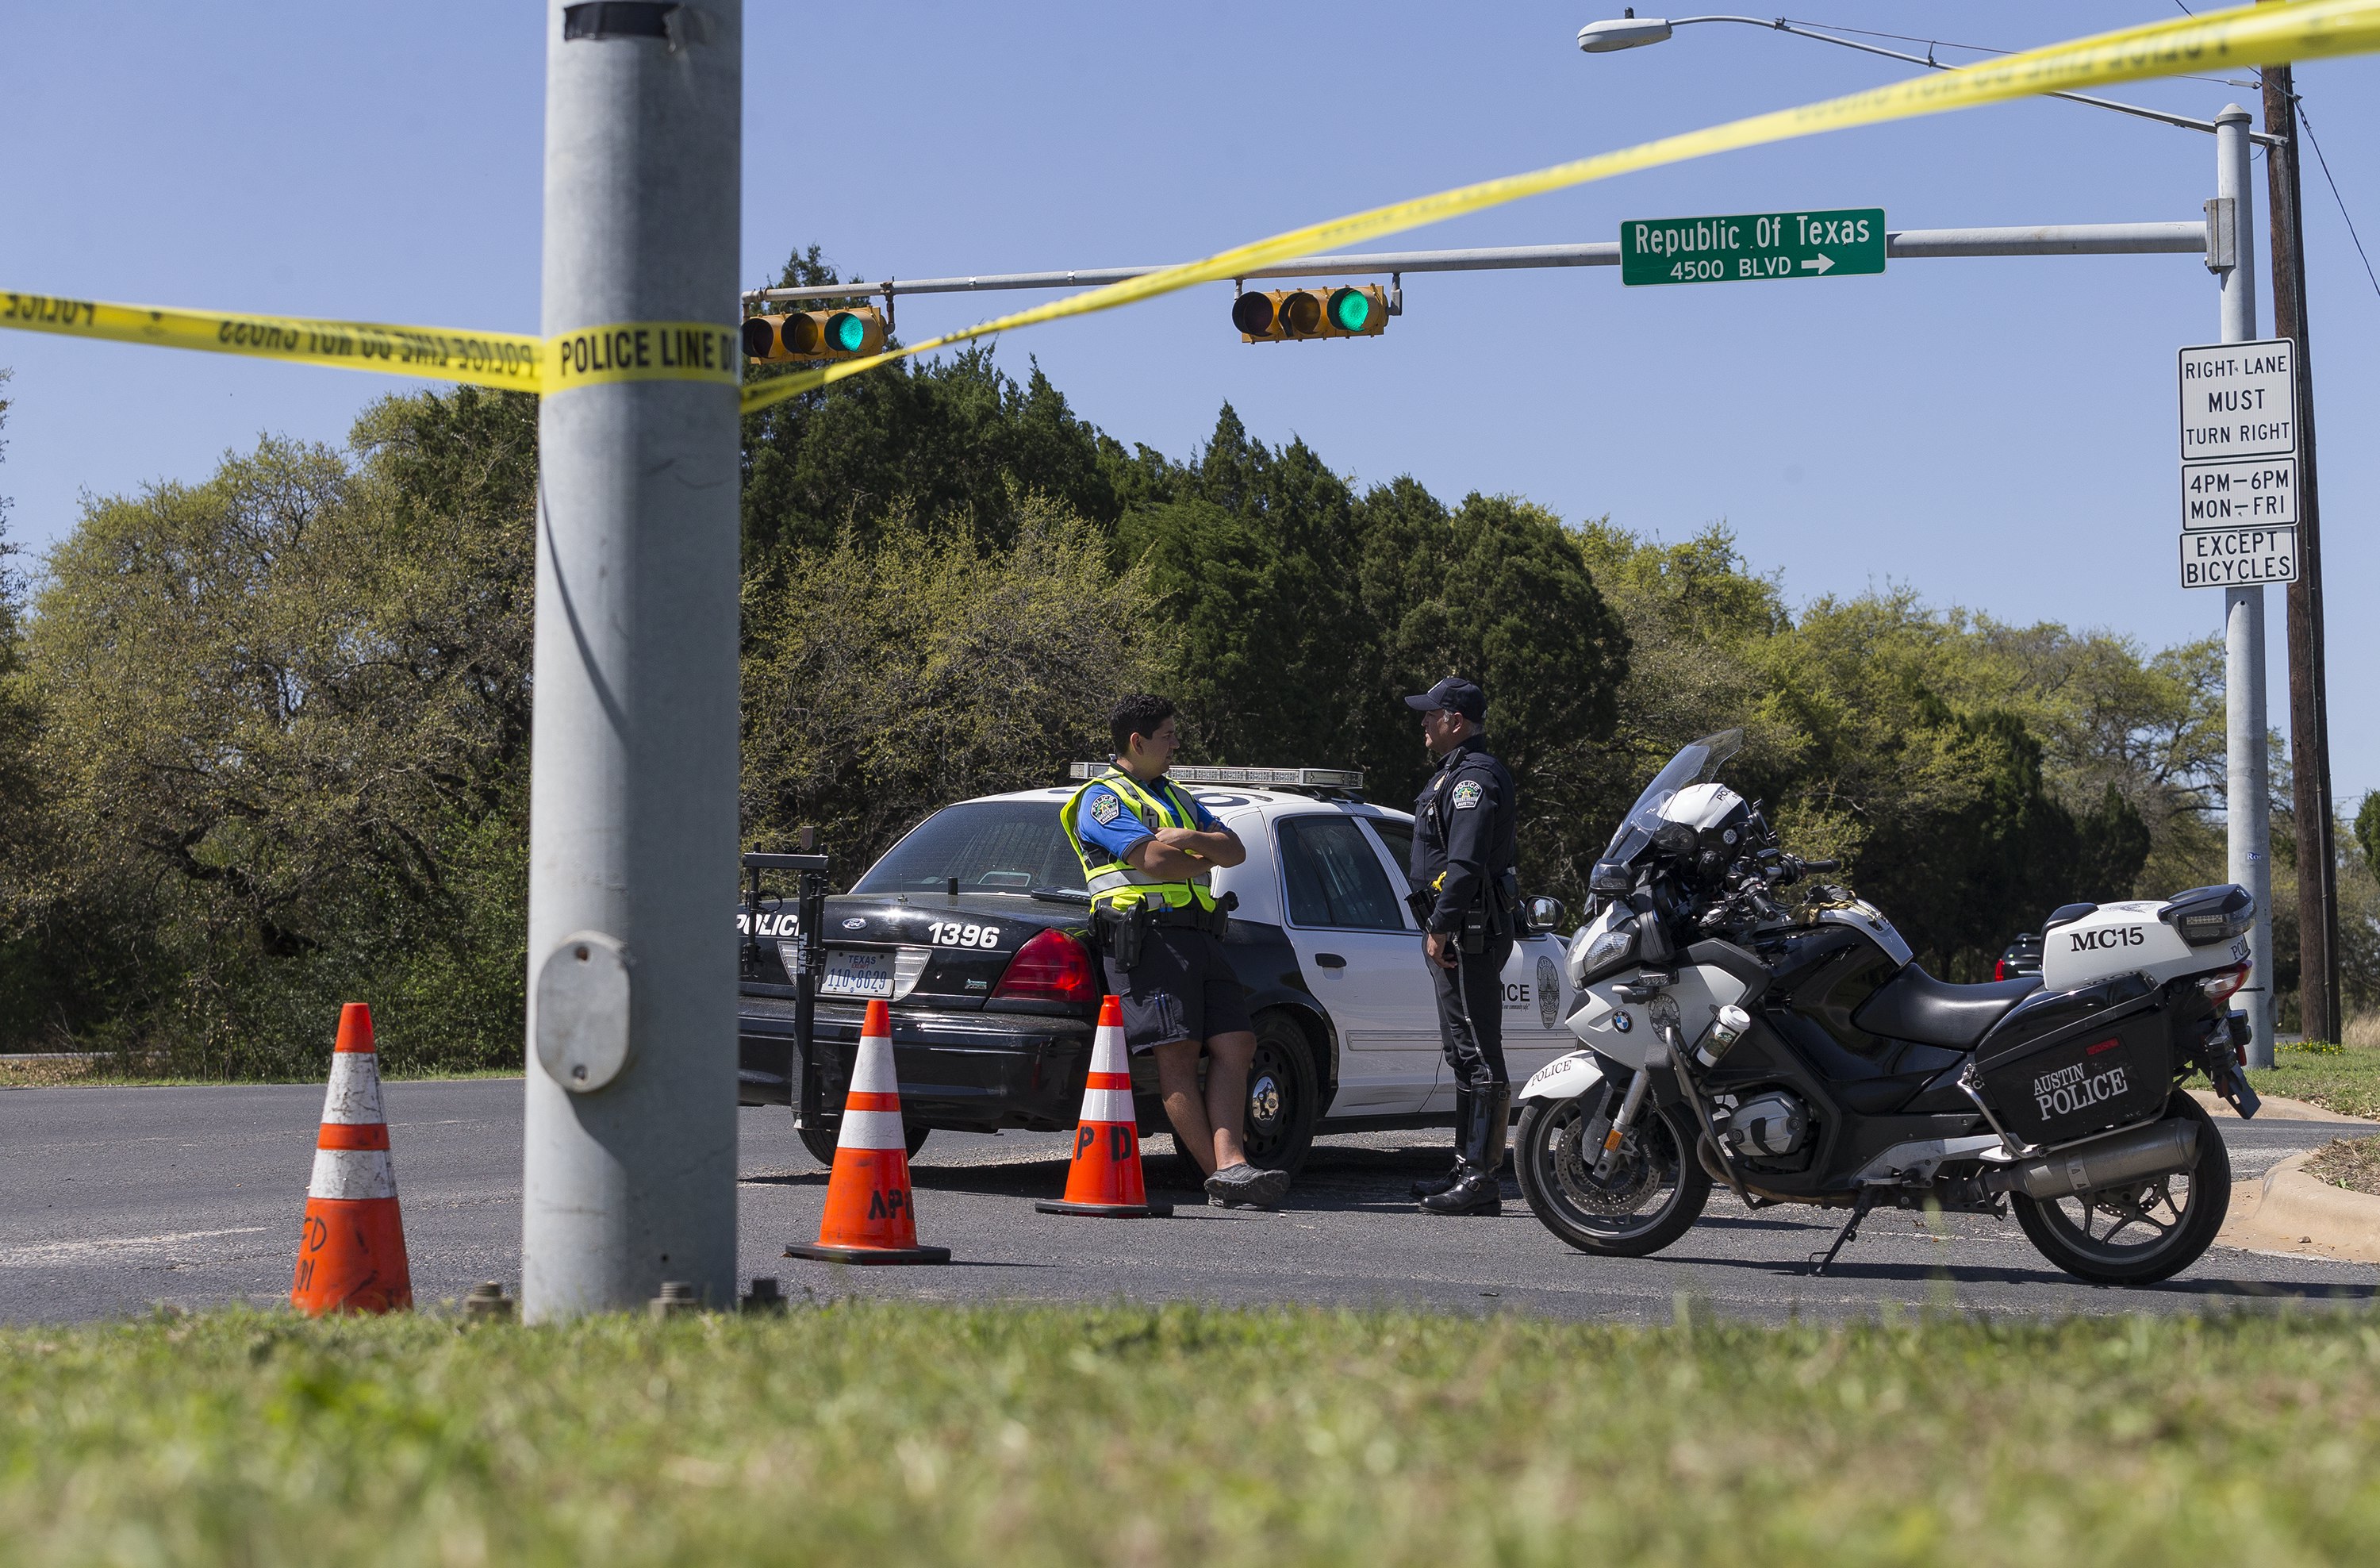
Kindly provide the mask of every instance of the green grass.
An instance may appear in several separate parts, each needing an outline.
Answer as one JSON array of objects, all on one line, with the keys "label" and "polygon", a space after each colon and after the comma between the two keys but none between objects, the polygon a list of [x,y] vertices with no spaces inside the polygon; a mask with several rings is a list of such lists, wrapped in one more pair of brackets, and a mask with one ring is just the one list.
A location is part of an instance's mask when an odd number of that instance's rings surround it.
[{"label": "green grass", "polygon": [[2280,1046],[2275,1051],[2276,1064],[2272,1069],[2250,1072],[2250,1081],[2260,1094],[2280,1095],[2304,1100],[2343,1114],[2380,1119],[2380,1047],[2313,1041],[2303,1046]]},{"label": "green grass", "polygon": [[844,1305],[777,1319],[596,1320],[562,1330],[462,1329],[433,1315],[322,1325],[249,1312],[105,1327],[0,1331],[0,1562],[313,1564],[855,1563],[1668,1563],[2284,1564],[2367,1561],[2380,1531],[2380,1328],[2364,1313],[2017,1324],[1944,1320],[1774,1331],[1706,1324],[1643,1331],[1502,1319],[1184,1308],[953,1308]]},{"label": "green grass", "polygon": [[[103,1059],[96,1062],[0,1062],[0,1089],[67,1087],[99,1088],[149,1088],[210,1086],[249,1083],[324,1082],[324,1076],[225,1079],[220,1077],[163,1075],[121,1067]],[[521,1077],[521,1068],[391,1070],[383,1064],[383,1081],[399,1082]]]}]

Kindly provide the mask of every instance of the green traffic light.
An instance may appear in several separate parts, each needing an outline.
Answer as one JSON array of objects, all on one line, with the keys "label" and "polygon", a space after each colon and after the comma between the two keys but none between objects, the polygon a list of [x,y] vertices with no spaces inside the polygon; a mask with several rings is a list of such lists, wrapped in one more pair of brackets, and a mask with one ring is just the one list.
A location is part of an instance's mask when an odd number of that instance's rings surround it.
[{"label": "green traffic light", "polygon": [[1334,292],[1329,304],[1333,323],[1342,330],[1352,333],[1363,331],[1369,320],[1374,307],[1369,297],[1363,289],[1342,288]]},{"label": "green traffic light", "polygon": [[844,352],[858,352],[866,343],[867,324],[859,316],[850,312],[838,312],[830,318],[828,324],[828,335],[831,346]]}]

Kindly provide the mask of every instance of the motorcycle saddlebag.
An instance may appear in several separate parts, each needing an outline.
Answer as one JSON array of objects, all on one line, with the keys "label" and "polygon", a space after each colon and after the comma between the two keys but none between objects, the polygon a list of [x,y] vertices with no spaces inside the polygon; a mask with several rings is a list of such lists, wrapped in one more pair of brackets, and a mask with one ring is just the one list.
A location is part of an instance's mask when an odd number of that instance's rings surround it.
[{"label": "motorcycle saddlebag", "polygon": [[1976,1071],[1989,1102],[2010,1132],[2035,1145],[2053,1146],[2151,1117],[2163,1107],[2170,1091],[2174,1069],[2169,1017],[2160,994],[2153,991],[2083,1018],[2056,1017],[2064,1009],[2044,1008],[2043,1029],[2029,1031],[2016,1015],[1982,1044]]}]

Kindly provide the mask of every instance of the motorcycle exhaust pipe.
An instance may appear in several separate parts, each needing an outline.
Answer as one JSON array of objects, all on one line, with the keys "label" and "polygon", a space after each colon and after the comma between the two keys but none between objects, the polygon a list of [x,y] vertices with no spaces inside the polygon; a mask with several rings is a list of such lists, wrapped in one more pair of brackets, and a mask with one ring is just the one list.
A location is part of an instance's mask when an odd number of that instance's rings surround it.
[{"label": "motorcycle exhaust pipe", "polygon": [[2039,1201],[2085,1195],[2095,1190],[2189,1170],[2196,1165],[2198,1128],[2194,1123],[2172,1117],[2143,1127],[2129,1129],[2018,1162],[2011,1167],[1994,1172],[1985,1180],[1993,1191],[2018,1190]]}]

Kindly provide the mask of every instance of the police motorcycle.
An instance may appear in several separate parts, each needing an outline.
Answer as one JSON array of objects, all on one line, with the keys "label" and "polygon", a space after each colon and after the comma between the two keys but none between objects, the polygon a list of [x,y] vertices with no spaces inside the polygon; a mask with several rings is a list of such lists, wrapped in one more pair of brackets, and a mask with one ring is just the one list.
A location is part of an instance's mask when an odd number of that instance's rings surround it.
[{"label": "police motorcycle", "polygon": [[1539,1221],[1573,1248],[1631,1258],[1658,1252],[1691,1228],[1718,1182],[1753,1209],[1790,1203],[1850,1209],[1848,1222],[1813,1269],[1822,1273],[1876,1206],[2014,1217],[2037,1251],[2065,1271],[2101,1284],[2148,1284],[2187,1268],[2211,1246],[2228,1209],[2231,1172],[2221,1133],[2180,1083],[2199,1069],[2244,1118],[2258,1107],[2239,1064],[2247,1031],[2225,1003],[2246,980],[2252,898],[2238,886],[2204,887],[2166,901],[2065,906],[2048,918],[2042,975],[1981,986],[1947,984],[1925,972],[1883,913],[1823,882],[1790,908],[1780,891],[1835,864],[1785,854],[1761,809],[1714,778],[1742,740],[1735,729],[1686,745],[1645,787],[1592,873],[1590,915],[1566,955],[1576,1003],[1566,1022],[1585,1048],[1547,1065],[1524,1085],[1513,1153],[1520,1187]]}]

